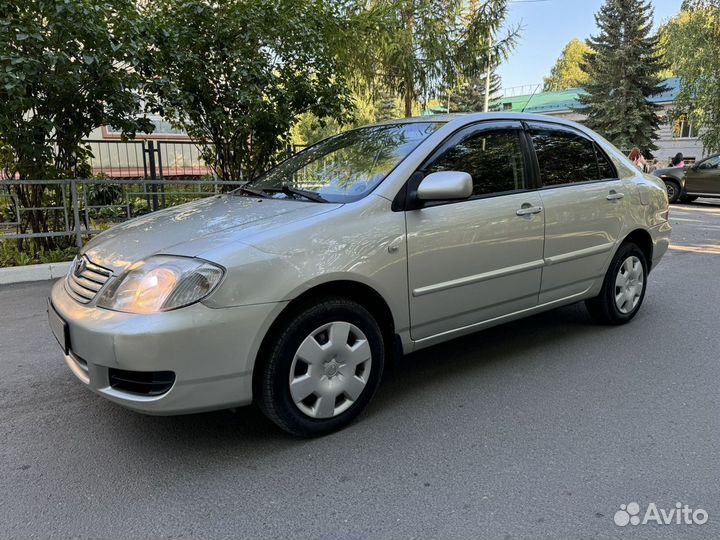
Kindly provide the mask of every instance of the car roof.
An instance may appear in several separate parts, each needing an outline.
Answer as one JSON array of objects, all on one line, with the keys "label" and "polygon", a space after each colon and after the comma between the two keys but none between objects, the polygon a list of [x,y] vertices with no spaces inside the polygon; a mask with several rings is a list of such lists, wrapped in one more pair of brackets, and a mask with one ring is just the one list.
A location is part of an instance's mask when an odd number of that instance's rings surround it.
[{"label": "car roof", "polygon": [[470,124],[481,121],[500,121],[504,120],[511,121],[535,121],[558,124],[578,129],[586,133],[592,133],[588,128],[576,122],[559,117],[539,114],[510,112],[484,112],[482,113],[458,113],[429,115],[398,119],[390,119],[379,122],[372,125],[386,125],[406,123],[432,122],[439,123],[450,123],[456,128],[466,124]]}]

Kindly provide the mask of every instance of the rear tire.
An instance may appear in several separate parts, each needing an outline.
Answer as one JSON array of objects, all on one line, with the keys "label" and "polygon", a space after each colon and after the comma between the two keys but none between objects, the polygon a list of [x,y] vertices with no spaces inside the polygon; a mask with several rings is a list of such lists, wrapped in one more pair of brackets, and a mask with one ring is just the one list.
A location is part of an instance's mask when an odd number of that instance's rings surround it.
[{"label": "rear tire", "polygon": [[364,410],[378,387],[384,367],[385,346],[379,325],[370,313],[362,306],[346,298],[335,297],[325,299],[299,309],[288,318],[277,332],[270,336],[270,341],[259,361],[254,382],[254,393],[257,405],[266,416],[285,431],[299,437],[321,436],[343,428],[351,422]]},{"label": "rear tire", "polygon": [[663,179],[665,184],[669,203],[674,203],[678,201],[681,192],[679,183],[675,180]]},{"label": "rear tire", "polygon": [[627,323],[638,313],[643,301],[647,284],[647,262],[644,254],[638,246],[631,242],[627,242],[621,245],[614,257],[605,276],[600,294],[596,297],[586,300],[586,307],[595,320],[601,324],[618,325]]}]

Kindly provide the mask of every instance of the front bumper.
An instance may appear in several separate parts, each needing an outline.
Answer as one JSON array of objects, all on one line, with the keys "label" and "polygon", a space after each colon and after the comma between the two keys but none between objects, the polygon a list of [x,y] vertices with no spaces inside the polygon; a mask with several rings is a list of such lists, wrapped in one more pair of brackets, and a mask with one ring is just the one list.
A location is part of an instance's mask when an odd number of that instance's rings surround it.
[{"label": "front bumper", "polygon": [[[51,295],[52,307],[67,324],[68,349],[65,360],[73,373],[94,392],[110,400],[140,412],[162,415],[189,413],[246,405],[252,401],[252,374],[255,358],[261,342],[271,323],[285,303],[271,303],[218,309],[210,308],[200,303],[173,311],[149,315],[139,315],[116,312],[78,303],[69,296],[61,280],[54,285]],[[174,380],[169,388],[158,395],[145,395],[120,389],[111,383],[111,377],[115,370],[138,372],[173,372]]]}]

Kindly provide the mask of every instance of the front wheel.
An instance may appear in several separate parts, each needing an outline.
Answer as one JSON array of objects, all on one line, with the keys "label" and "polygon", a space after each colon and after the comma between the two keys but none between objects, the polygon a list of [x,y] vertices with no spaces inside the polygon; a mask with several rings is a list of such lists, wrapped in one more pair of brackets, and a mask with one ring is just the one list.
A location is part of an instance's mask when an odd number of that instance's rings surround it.
[{"label": "front wheel", "polygon": [[637,314],[643,301],[647,283],[647,262],[644,254],[636,244],[629,242],[622,244],[612,261],[606,274],[600,294],[596,297],[586,301],[586,306],[591,315],[600,323],[617,325],[627,323]]},{"label": "front wheel", "polygon": [[665,184],[669,203],[674,203],[678,201],[681,192],[679,183],[675,180],[663,179]]},{"label": "front wheel", "polygon": [[379,384],[384,365],[384,344],[381,330],[372,315],[361,305],[345,298],[329,298],[298,311],[287,319],[281,331],[271,337],[272,341],[256,369],[255,388],[256,401],[263,413],[280,427],[293,435],[304,437],[320,436],[340,429],[350,423],[368,404]]}]

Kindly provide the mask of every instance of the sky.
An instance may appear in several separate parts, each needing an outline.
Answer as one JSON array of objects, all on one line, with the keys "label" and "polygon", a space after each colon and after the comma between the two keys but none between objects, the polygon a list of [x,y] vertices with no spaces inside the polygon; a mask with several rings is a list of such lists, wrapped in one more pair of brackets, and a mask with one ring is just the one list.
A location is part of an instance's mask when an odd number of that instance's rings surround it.
[{"label": "sky", "polygon": [[[597,33],[594,16],[605,0],[511,0],[506,24],[513,25],[520,24],[522,28],[519,43],[509,59],[498,68],[498,73],[501,77],[503,88],[541,83],[544,76],[547,76],[566,44],[574,37],[585,39]],[[652,0],[656,28],[664,21],[679,11],[682,0]]]}]

